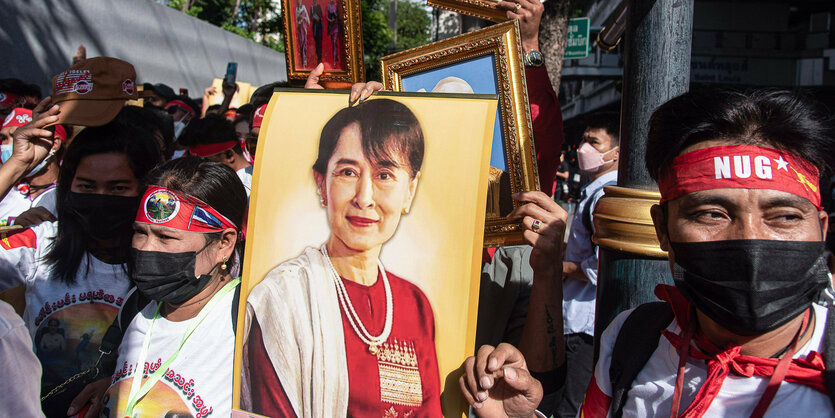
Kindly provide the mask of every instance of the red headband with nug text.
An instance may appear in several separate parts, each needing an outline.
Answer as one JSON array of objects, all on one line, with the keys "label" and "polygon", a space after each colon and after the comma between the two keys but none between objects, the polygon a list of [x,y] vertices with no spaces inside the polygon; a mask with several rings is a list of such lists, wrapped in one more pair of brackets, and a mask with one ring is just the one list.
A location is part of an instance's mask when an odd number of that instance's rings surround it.
[{"label": "red headband with nug text", "polygon": [[733,145],[712,147],[696,150],[677,156],[669,167],[661,173],[658,183],[662,198],[660,203],[664,203],[690,193],[706,190],[726,188],[769,189],[790,193],[807,199],[821,210],[821,201],[819,187],[819,171],[812,163],[794,154],[784,151],[752,145]]},{"label": "red headband with nug text", "polygon": [[204,202],[196,198],[165,188],[157,186],[149,186],[141,200],[141,204],[136,216],[136,222],[158,225],[189,232],[209,233],[222,231],[229,228],[239,230],[231,221]]}]

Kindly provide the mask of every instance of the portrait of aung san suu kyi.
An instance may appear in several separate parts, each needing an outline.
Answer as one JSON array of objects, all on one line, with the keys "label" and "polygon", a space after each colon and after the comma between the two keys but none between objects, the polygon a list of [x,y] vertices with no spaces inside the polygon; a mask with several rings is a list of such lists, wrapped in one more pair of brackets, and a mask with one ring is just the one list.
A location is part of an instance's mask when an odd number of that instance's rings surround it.
[{"label": "portrait of aung san suu kyi", "polygon": [[425,149],[423,130],[416,115],[405,105],[393,99],[379,98],[341,109],[326,122],[319,138],[317,159],[311,164],[319,200],[325,210],[330,234],[320,246],[308,247],[295,258],[282,262],[248,293],[246,314],[249,327],[243,355],[242,405],[246,410],[269,416],[441,416],[441,386],[435,344],[435,326],[433,310],[426,295],[413,283],[386,270],[380,259],[381,248],[393,237],[402,218],[409,213],[420,182]]}]

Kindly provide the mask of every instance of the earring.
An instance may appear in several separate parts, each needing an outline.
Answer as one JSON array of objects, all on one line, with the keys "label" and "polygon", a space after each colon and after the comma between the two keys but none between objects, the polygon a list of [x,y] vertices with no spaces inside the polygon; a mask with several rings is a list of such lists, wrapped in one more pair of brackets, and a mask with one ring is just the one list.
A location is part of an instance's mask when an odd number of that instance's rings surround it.
[{"label": "earring", "polygon": [[228,257],[224,257],[223,262],[223,264],[221,266],[221,270],[227,270],[227,266],[226,262],[228,261]]},{"label": "earring", "polygon": [[321,197],[320,199],[320,203],[322,207],[326,207],[327,205],[326,201],[324,197]]}]

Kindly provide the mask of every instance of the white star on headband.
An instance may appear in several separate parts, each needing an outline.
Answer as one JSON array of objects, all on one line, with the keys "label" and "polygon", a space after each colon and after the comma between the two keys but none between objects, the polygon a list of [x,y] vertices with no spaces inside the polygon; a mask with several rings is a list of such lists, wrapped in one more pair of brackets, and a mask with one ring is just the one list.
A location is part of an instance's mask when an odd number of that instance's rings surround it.
[{"label": "white star on headband", "polygon": [[778,164],[777,170],[782,169],[786,171],[788,171],[788,162],[784,160],[782,156],[779,156],[779,159],[775,159],[774,161]]}]

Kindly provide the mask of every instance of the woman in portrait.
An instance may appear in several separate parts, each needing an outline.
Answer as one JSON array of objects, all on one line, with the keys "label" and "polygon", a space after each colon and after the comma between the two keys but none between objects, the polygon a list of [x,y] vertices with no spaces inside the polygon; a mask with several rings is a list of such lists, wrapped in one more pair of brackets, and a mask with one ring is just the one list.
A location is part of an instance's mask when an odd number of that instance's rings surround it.
[{"label": "woman in portrait", "polygon": [[331,39],[332,52],[332,56],[334,67],[336,66],[335,64],[339,62],[339,17],[337,5],[334,0],[330,0],[330,1],[326,9],[326,16],[328,24],[328,33]]},{"label": "woman in portrait", "polygon": [[338,111],[323,127],[313,173],[322,205],[326,210],[331,235],[320,248],[306,248],[300,256],[280,264],[253,288],[247,300],[248,338],[244,350],[243,406],[250,411],[271,416],[330,417],[361,416],[440,416],[440,378],[434,342],[434,315],[428,300],[418,287],[386,270],[378,259],[383,245],[393,237],[402,215],[408,213],[418,185],[424,150],[423,132],[415,115],[404,105],[391,99],[376,99]]},{"label": "woman in portrait", "polygon": [[308,68],[307,59],[307,36],[308,26],[311,24],[309,15],[305,6],[299,1],[295,10],[296,32],[299,43],[299,50],[302,62],[302,68]]}]

